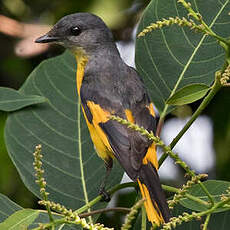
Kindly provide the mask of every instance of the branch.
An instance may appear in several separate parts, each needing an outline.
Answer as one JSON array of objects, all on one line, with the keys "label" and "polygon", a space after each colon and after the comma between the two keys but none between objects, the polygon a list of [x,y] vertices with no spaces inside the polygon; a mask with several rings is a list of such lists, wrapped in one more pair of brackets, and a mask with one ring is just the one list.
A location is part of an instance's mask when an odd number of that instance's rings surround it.
[{"label": "branch", "polygon": [[55,211],[63,215],[65,217],[60,219],[59,219],[47,224],[43,224],[38,228],[32,229],[34,230],[43,229],[47,229],[51,227],[66,223],[69,224],[81,225],[84,229],[97,230],[113,230],[110,228],[104,227],[104,225],[99,223],[95,224],[89,223],[87,223],[85,219],[80,217],[79,215],[75,213],[70,209],[65,208],[64,206],[57,203],[55,203],[51,201],[47,201],[41,200],[43,201],[39,201],[39,205],[40,204],[47,206],[47,205]]},{"label": "branch", "polygon": [[208,225],[211,215],[212,214],[208,214],[205,220],[205,222],[203,226],[202,230],[208,230]]},{"label": "branch", "polygon": [[[129,182],[127,183],[119,184],[114,186],[114,187],[107,191],[109,195],[111,195],[115,193],[115,192],[124,188],[133,187],[137,187],[137,184],[133,182]],[[79,214],[87,210],[94,205],[100,201],[103,197],[104,196],[100,195],[98,196],[91,201],[86,205],[82,206],[82,207],[75,211],[74,212],[75,214]]]},{"label": "branch", "polygon": [[[182,198],[186,197],[188,191],[194,184],[196,184],[202,179],[208,176],[205,174],[200,174],[196,176],[191,178],[191,180],[188,180],[187,183],[182,186],[182,188],[178,189],[177,193],[174,195],[173,199],[168,201],[169,207],[171,210]],[[209,206],[210,205],[206,202],[202,200],[195,197],[196,199],[195,201],[199,203],[205,204],[205,206]],[[190,199],[189,197],[188,199]]]},{"label": "branch", "polygon": [[83,218],[97,214],[99,214],[109,212],[115,211],[118,212],[129,212],[132,210],[129,208],[119,207],[116,207],[112,208],[108,208],[100,209],[93,211],[85,213],[79,214],[79,217],[82,218]]},{"label": "branch", "polygon": [[[225,199],[219,202],[214,204],[210,209],[201,212],[195,213],[197,212],[193,212],[190,214],[186,213],[182,213],[184,214],[177,217],[172,217],[170,220],[170,222],[164,224],[162,230],[170,230],[183,223],[184,222],[188,222],[194,219],[196,219],[200,220],[202,216],[210,215],[211,214],[216,211],[219,207],[223,207],[226,204],[230,202],[230,196]],[[207,219],[206,220],[208,223]],[[229,193],[228,195],[230,195]]]}]

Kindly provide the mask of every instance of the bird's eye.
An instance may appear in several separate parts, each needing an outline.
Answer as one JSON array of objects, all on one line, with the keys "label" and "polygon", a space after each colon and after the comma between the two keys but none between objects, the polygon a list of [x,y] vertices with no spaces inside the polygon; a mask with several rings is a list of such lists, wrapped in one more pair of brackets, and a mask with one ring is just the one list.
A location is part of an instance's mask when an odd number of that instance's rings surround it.
[{"label": "bird's eye", "polygon": [[71,28],[71,34],[75,36],[77,36],[81,33],[81,29],[77,26],[75,26]]}]

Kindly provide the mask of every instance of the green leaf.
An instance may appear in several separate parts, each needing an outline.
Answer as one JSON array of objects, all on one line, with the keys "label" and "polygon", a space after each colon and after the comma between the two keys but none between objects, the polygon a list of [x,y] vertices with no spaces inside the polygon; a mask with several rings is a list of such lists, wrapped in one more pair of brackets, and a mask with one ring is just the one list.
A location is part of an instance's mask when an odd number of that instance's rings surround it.
[{"label": "green leaf", "polygon": [[35,95],[24,95],[24,94],[19,92],[16,90],[9,88],[4,87],[0,87],[0,110],[7,112],[10,112],[18,110],[28,106],[37,104],[42,103],[47,101],[45,97],[43,97]]},{"label": "green leaf", "polygon": [[[12,215],[14,219],[14,217],[16,212],[24,212],[25,209],[24,209],[12,201],[7,197],[1,194],[0,195],[0,228],[1,226],[0,230],[4,229],[5,230],[9,230],[9,228],[5,228],[5,224],[8,223],[8,219],[12,219]],[[47,214],[42,210],[32,210],[39,213],[39,215],[33,222],[30,226],[29,229],[31,229],[39,226],[39,223],[49,223],[49,218]],[[79,229],[78,226],[65,225],[62,229],[63,230],[68,230]],[[59,218],[60,218],[60,215],[53,215],[54,219]],[[4,220],[4,224],[2,223]]]},{"label": "green leaf", "polygon": [[[209,180],[203,183],[213,198],[215,202],[219,202],[221,199],[221,195],[224,194],[226,195],[226,191],[230,186],[230,182],[217,180]],[[180,204],[183,206],[192,210],[199,211],[203,211],[207,210],[207,207],[199,203],[192,200],[186,199],[188,198],[184,198],[180,200]],[[199,185],[195,185],[190,188],[188,192],[188,193],[203,200],[208,202],[210,200],[209,199],[202,189],[201,189]],[[221,207],[217,209],[216,208],[215,212],[221,212],[226,210],[226,208],[221,208]]]},{"label": "green leaf", "polygon": [[[36,196],[40,197],[39,188],[35,182],[33,163],[33,153],[36,145],[41,144],[42,146],[44,174],[47,184],[47,190],[50,194],[49,199],[74,210],[80,208],[98,195],[99,188],[105,174],[104,163],[96,154],[88,132],[88,129],[83,118],[76,93],[75,78],[75,74],[76,66],[75,59],[68,51],[62,55],[45,61],[36,68],[30,75],[20,91],[26,95],[37,94],[47,98],[49,103],[43,103],[38,106],[28,107],[24,109],[10,114],[6,122],[5,133],[6,146],[10,156],[14,163],[24,183]],[[123,172],[115,161],[114,168],[108,180],[108,188],[118,184],[122,178]],[[101,207],[107,204],[100,202]]]},{"label": "green leaf", "polygon": [[4,222],[0,224],[0,230],[18,230],[27,229],[28,226],[38,217],[39,213],[39,211],[37,210],[28,209],[24,209],[16,212],[6,219]]},{"label": "green leaf", "polygon": [[[195,33],[186,27],[181,27],[174,25],[162,29],[153,31],[147,34],[143,37],[137,38],[136,45],[136,66],[148,89],[152,100],[161,114],[166,115],[173,107],[166,104],[167,99],[177,91],[182,88],[191,84],[203,84],[210,86],[214,79],[214,75],[217,70],[221,69],[225,57],[224,50],[218,44],[216,40],[200,33]],[[204,20],[215,32],[224,37],[229,37],[229,5],[229,0],[218,1],[214,0],[202,1],[204,0],[195,0],[190,2],[194,9],[201,14]],[[138,28],[138,33],[148,26],[152,23],[165,18],[180,16],[180,18],[187,17],[188,12],[184,8],[177,0],[152,0],[144,12]]]},{"label": "green leaf", "polygon": [[0,195],[0,222],[1,222],[11,215],[15,212],[21,210],[22,208],[18,205],[12,201],[7,197],[1,194]]},{"label": "green leaf", "polygon": [[166,103],[172,105],[182,105],[191,103],[200,99],[206,95],[206,94],[210,89],[210,87],[204,84],[191,84],[180,89],[167,100]]},{"label": "green leaf", "polygon": [[[213,229],[224,230],[229,229],[230,221],[230,211],[227,212],[215,213],[211,215],[210,221],[209,222],[208,229]],[[205,217],[205,216],[202,218],[203,219],[190,221],[186,223],[184,222],[180,225],[172,229],[179,230],[197,230],[201,229],[200,226],[204,223]],[[178,217],[179,215],[183,215],[184,212],[189,213],[191,213],[191,210],[187,209],[180,205],[176,205],[172,212],[172,216]]]}]

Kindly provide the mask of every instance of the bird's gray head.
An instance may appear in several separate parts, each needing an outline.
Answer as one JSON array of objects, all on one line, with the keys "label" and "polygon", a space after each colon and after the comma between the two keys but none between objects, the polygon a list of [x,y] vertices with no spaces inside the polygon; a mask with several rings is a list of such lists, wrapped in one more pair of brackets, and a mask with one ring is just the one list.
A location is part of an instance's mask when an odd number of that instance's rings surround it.
[{"label": "bird's gray head", "polygon": [[66,48],[68,48],[74,51],[79,51],[77,50],[82,49],[86,52],[101,46],[105,44],[113,42],[113,37],[111,32],[102,20],[98,16],[88,13],[76,13],[74,14],[68,15],[60,19],[48,33],[42,36],[35,40],[35,42],[40,43],[48,43],[52,42],[57,43],[62,45]]}]

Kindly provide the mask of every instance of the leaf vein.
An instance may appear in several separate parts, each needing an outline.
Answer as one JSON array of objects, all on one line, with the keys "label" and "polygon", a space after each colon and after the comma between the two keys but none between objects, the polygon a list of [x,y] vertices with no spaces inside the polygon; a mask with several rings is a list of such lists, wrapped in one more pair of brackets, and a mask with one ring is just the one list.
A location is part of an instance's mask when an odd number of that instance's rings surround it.
[{"label": "leaf vein", "polygon": [[40,144],[45,145],[61,154],[70,158],[76,159],[77,158],[73,157],[71,153],[67,153],[63,151],[56,148],[48,143],[44,140],[42,139],[37,135],[29,129],[24,125],[23,124],[17,117],[14,117],[18,124],[25,130],[34,137],[38,140],[39,140],[39,143],[42,143]]},{"label": "leaf vein", "polygon": [[46,78],[51,85],[54,89],[55,91],[56,89],[57,94],[59,94],[62,98],[70,103],[75,105],[77,104],[76,101],[70,99],[63,94],[56,86],[53,82],[50,77],[48,77],[49,75],[47,71],[47,69],[45,69],[45,74]]},{"label": "leaf vein", "polygon": [[36,118],[50,130],[54,133],[55,133],[63,138],[67,139],[71,141],[75,142],[79,141],[75,138],[73,138],[62,133],[58,131],[50,125],[43,119],[41,119],[43,118],[39,116],[36,112],[32,111],[32,113],[34,116]]},{"label": "leaf vein", "polygon": [[[69,117],[59,110],[52,104],[50,100],[48,101],[50,102],[48,102],[51,108],[52,108],[59,114],[61,114],[59,115],[75,123],[75,119],[73,119]],[[34,79],[33,84],[34,86],[39,93],[44,96],[44,95],[37,85],[36,84],[35,80]]]}]

